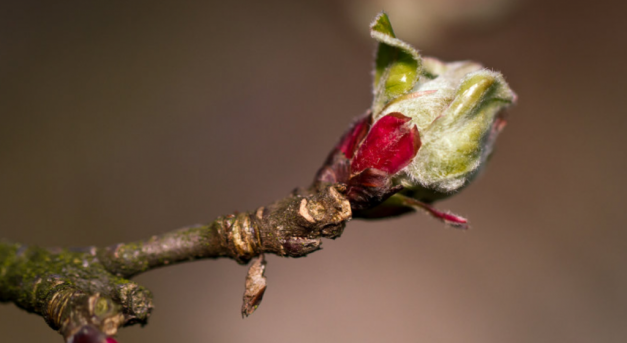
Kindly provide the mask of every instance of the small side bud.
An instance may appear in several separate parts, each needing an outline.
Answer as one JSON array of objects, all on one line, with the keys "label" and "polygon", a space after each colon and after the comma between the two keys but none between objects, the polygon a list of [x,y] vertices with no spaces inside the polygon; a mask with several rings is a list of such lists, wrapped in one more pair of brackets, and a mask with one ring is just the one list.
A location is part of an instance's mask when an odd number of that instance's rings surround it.
[{"label": "small side bud", "polygon": [[284,240],[282,244],[285,255],[291,257],[301,257],[320,249],[322,243],[320,239],[311,239],[303,237],[290,237]]}]

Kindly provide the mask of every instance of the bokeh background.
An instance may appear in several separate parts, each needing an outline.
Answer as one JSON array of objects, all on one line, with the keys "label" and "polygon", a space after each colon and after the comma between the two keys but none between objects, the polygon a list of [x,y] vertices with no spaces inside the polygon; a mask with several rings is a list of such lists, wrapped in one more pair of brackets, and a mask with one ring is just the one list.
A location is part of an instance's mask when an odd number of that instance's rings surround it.
[{"label": "bokeh background", "polygon": [[[368,24],[381,8],[388,12],[398,35],[420,49],[424,54],[448,60],[471,59],[503,72],[519,97],[487,172],[468,189],[438,206],[470,217],[474,228],[466,233],[448,228],[420,213],[388,221],[352,221],[340,240],[324,242],[324,250],[299,260],[270,256],[267,271],[269,286],[260,310],[244,321],[239,314],[246,268],[230,260],[200,261],[153,271],[136,278],[155,292],[156,307],[148,326],[120,330],[120,343],[143,342],[612,342],[627,342],[627,212],[624,208],[627,87],[627,6],[621,1],[512,0],[380,1],[240,1],[134,1],[1,1],[0,12],[0,236],[27,243],[49,246],[105,245],[138,239],[240,210],[250,210],[281,197],[294,187],[306,184],[350,121],[369,107],[372,57],[375,45],[368,37]],[[61,342],[61,338],[38,317],[8,304],[0,305],[0,342]]]}]

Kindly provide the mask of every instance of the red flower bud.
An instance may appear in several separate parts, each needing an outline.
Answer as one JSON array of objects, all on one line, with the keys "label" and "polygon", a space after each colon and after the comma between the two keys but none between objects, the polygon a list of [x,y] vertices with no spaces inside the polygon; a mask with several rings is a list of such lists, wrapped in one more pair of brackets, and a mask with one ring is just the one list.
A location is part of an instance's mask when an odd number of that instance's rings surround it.
[{"label": "red flower bud", "polygon": [[419,133],[415,125],[411,121],[411,119],[397,112],[385,116],[378,120],[371,129],[352,160],[351,161],[351,173],[356,174],[368,168],[372,168],[380,170],[392,175],[396,173],[408,165],[416,155],[421,145]]},{"label": "red flower bud", "polygon": [[466,218],[437,210],[430,204],[434,201],[449,196],[464,187],[475,177],[490,154],[496,137],[505,124],[500,111],[516,101],[516,95],[509,87],[500,73],[485,69],[479,64],[469,61],[445,63],[433,58],[422,59],[415,49],[396,37],[386,14],[380,13],[371,26],[371,35],[379,44],[375,62],[374,79],[374,99],[368,115],[356,122],[342,138],[317,174],[314,186],[342,183],[346,185],[345,197],[350,201],[353,217],[378,218],[398,215],[414,210],[424,210],[432,216],[454,227],[468,228]]},{"label": "red flower bud", "polygon": [[316,183],[345,183],[347,187],[346,195],[350,202],[353,210],[360,210],[370,208],[379,204],[395,193],[401,190],[402,186],[392,184],[392,177],[411,162],[416,155],[421,145],[418,130],[409,118],[399,113],[392,113],[381,118],[370,128],[372,118],[370,114],[357,121],[342,138],[316,176]]}]

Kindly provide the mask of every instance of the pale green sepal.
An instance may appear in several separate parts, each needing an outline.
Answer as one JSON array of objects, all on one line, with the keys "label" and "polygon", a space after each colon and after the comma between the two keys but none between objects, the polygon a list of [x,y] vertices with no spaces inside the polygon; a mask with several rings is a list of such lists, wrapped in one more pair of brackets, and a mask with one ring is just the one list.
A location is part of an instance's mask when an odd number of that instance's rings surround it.
[{"label": "pale green sepal", "polygon": [[372,108],[373,114],[377,115],[390,100],[407,93],[414,87],[421,73],[421,59],[419,53],[408,44],[396,38],[388,17],[386,13],[380,13],[375,19],[371,25],[371,37],[379,42],[375,64],[374,81],[373,89],[374,97]]},{"label": "pale green sepal", "polygon": [[421,78],[410,93],[396,98],[388,103],[375,119],[376,120],[390,113],[399,112],[411,118],[413,122],[417,125],[418,129],[421,134],[448,108],[455,97],[458,88],[465,75],[482,69],[482,65],[472,62],[464,61],[449,63],[444,63],[431,58],[424,58],[423,70],[428,71],[433,78]]},{"label": "pale green sepal", "polygon": [[463,78],[450,104],[433,123],[421,131],[421,137],[422,145],[419,153],[405,171],[411,178],[425,187],[437,190],[441,192],[450,192],[458,190],[470,180],[485,160],[491,148],[492,140],[488,139],[498,113],[514,101],[515,95],[511,90],[500,73],[483,69],[470,73]]}]

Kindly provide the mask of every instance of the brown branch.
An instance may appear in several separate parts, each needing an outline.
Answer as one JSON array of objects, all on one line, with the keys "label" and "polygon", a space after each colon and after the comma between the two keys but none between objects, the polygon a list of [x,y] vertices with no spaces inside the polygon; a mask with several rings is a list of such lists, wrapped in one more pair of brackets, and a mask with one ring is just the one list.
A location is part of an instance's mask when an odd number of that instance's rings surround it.
[{"label": "brown branch", "polygon": [[351,219],[351,209],[350,204],[341,193],[346,189],[340,185],[332,185],[309,191],[296,191],[285,198],[267,207],[261,207],[253,212],[246,212],[219,217],[210,224],[185,228],[159,236],[154,236],[145,241],[119,244],[102,249],[96,249],[95,254],[108,271],[121,277],[130,277],[151,269],[176,263],[198,259],[226,257],[231,258],[242,264],[246,264],[254,257],[265,252],[281,256],[300,257],[319,249],[322,237],[335,238],[341,234],[347,220]]},{"label": "brown branch", "polygon": [[[28,247],[18,244],[0,243],[0,301],[11,301],[25,310],[41,315],[52,328],[59,331],[70,343],[78,335],[114,335],[120,326],[147,322],[152,308],[152,297],[150,291],[126,279],[154,268],[197,259],[227,257],[243,264],[264,253],[272,253],[280,256],[301,257],[319,249],[322,238],[338,238],[352,214],[350,203],[342,193],[346,190],[342,184],[331,185],[320,185],[307,190],[297,190],[280,201],[252,212],[246,212],[219,217],[209,224],[184,228],[139,242],[119,244],[104,248],[93,247],[75,250]],[[251,266],[247,279],[242,314],[249,315],[258,307],[265,289],[264,262],[262,256]]]}]

